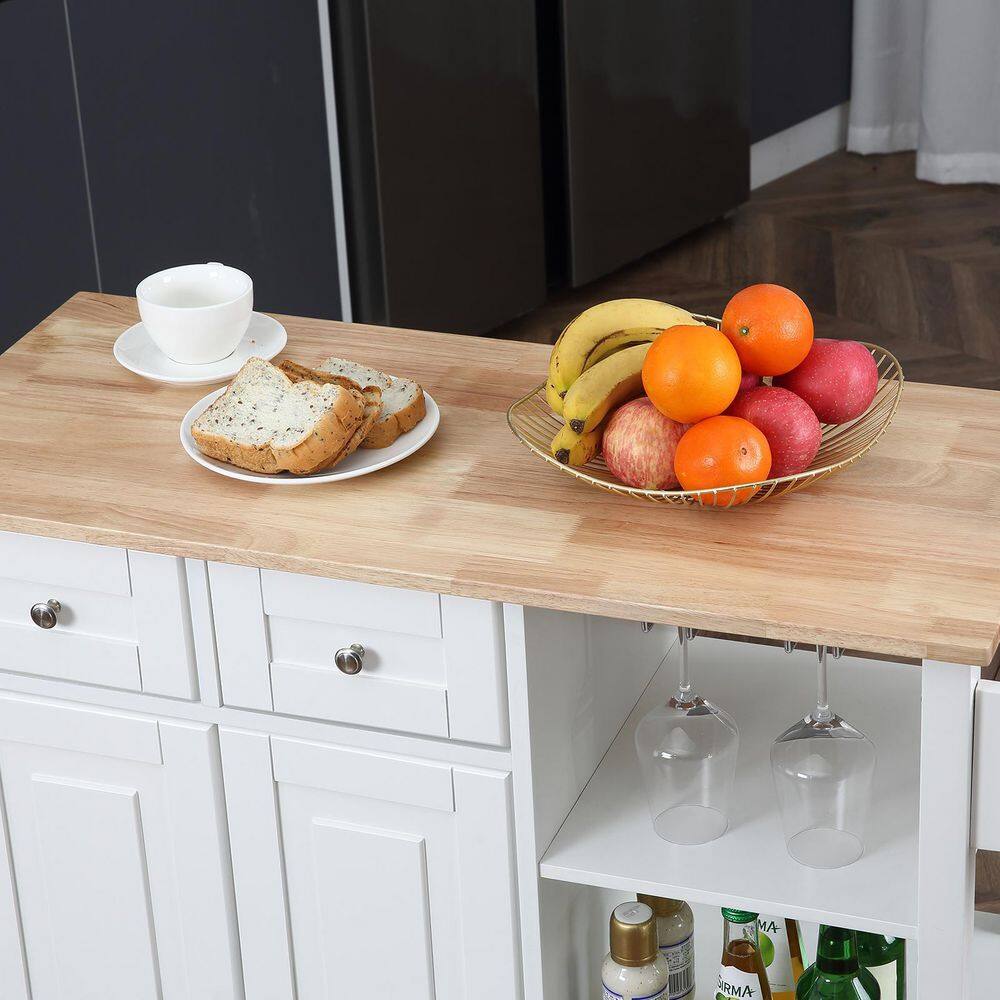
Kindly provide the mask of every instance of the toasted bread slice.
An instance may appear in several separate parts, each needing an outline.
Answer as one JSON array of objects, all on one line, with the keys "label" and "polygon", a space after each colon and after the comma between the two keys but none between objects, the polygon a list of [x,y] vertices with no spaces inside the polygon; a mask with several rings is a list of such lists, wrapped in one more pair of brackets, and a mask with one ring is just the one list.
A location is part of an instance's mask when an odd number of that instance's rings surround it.
[{"label": "toasted bread slice", "polygon": [[378,385],[382,387],[382,413],[361,445],[365,448],[383,448],[389,446],[402,434],[412,429],[426,414],[425,396],[420,386],[412,381],[387,374],[376,369],[332,356],[319,364],[318,371],[350,379],[362,385]]},{"label": "toasted bread slice", "polygon": [[286,470],[294,474],[307,474],[336,460],[356,434],[365,416],[365,405],[360,395],[339,384],[322,384],[309,380],[294,382],[276,367],[260,358],[249,358],[221,397],[211,404],[192,424],[192,435],[200,450],[208,456],[255,472],[274,473]]}]

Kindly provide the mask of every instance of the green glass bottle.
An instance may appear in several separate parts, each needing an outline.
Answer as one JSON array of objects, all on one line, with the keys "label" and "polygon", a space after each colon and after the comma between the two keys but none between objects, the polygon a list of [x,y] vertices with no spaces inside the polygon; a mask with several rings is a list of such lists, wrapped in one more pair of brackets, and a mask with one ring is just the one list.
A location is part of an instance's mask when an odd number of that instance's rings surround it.
[{"label": "green glass bottle", "polygon": [[882,1000],[878,984],[872,975],[861,966],[858,952],[857,933],[851,930],[821,925],[819,932],[816,963],[805,971],[797,986],[795,1000]]},{"label": "green glass bottle", "polygon": [[859,932],[857,936],[860,962],[862,966],[870,972],[879,984],[883,1000],[905,1000],[905,940],[876,934]]}]

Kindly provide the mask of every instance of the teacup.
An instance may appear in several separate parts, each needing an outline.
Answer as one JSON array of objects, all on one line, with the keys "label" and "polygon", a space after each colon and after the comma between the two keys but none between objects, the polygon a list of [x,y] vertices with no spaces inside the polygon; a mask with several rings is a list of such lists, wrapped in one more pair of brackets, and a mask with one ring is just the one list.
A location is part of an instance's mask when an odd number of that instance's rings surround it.
[{"label": "teacup", "polygon": [[253,282],[243,271],[215,262],[177,266],[152,274],[141,281],[136,290],[139,312],[146,330],[157,347],[175,362],[186,364],[206,364],[222,360],[232,354],[245,334],[251,319],[253,303]]}]

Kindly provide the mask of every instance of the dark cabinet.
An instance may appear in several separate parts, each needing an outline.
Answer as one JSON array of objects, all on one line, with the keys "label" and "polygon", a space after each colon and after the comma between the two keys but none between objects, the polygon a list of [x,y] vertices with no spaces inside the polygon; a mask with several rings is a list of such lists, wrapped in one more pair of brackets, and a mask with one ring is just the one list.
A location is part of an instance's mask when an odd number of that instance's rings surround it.
[{"label": "dark cabinet", "polygon": [[67,0],[89,170],[96,239],[104,291],[132,294],[138,280],[152,271],[183,262],[219,260],[241,268],[254,277],[257,308],[328,317],[340,316],[340,308],[325,95],[316,0],[170,0],[169,4],[129,0]]},{"label": "dark cabinet", "polygon": [[88,211],[83,155],[73,84],[72,67],[63,0],[10,0],[0,3],[0,244],[0,352],[7,347],[79,289],[97,287],[97,272]]},{"label": "dark cabinet", "polygon": [[565,131],[566,229],[570,280],[575,286],[608,272],[721,215],[747,198],[749,191],[749,4],[744,0],[630,0],[626,3],[609,3],[605,0],[538,0],[541,5],[559,2],[559,17],[550,14],[551,30],[561,30],[562,94],[545,98],[563,101]]},{"label": "dark cabinet", "polygon": [[130,295],[144,275],[178,263],[221,259],[252,274],[258,309],[337,318],[341,312],[325,79],[321,53],[320,8],[315,0],[211,0],[172,0],[167,4],[144,0],[9,0],[0,3],[0,219],[4,237],[0,244],[0,347],[5,347],[81,288]]},{"label": "dark cabinet", "polygon": [[546,294],[534,13],[533,0],[423,0],[419,3],[400,3],[395,0],[332,0],[335,72],[346,196],[352,294],[357,318],[395,325],[469,332],[484,330],[541,304]]}]

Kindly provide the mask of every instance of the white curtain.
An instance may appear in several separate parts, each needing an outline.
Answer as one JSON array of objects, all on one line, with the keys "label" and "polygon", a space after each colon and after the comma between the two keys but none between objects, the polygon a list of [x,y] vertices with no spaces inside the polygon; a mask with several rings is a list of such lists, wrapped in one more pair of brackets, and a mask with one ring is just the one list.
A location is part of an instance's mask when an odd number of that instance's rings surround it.
[{"label": "white curtain", "polygon": [[848,149],[862,154],[917,149],[917,177],[939,183],[1000,182],[1000,0],[854,0],[853,72],[848,141]]}]

